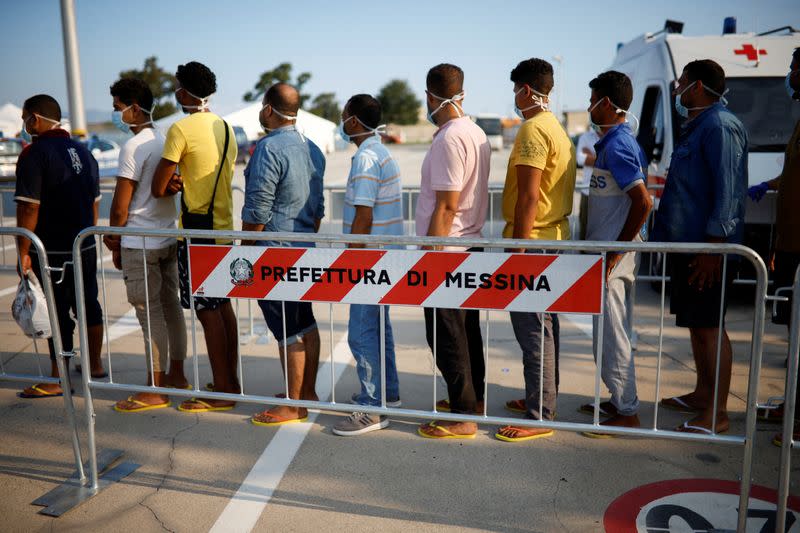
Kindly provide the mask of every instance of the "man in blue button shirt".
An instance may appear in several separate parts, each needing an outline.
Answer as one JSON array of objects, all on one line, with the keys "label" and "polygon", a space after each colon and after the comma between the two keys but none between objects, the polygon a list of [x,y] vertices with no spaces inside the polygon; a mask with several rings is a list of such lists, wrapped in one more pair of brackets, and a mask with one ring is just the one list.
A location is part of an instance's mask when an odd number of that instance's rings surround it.
[{"label": "man in blue button shirt", "polygon": [[[671,242],[741,243],[743,237],[745,198],[747,192],[748,136],[743,124],[724,107],[725,75],[723,69],[712,60],[696,60],[685,67],[674,91],[676,110],[687,118],[671,158],[668,176],[655,221],[653,240]],[[689,328],[697,375],[695,390],[685,395],[661,400],[662,407],[696,415],[677,429],[686,432],[707,434],[724,432],[728,429],[727,400],[730,385],[732,361],[731,343],[724,329],[724,307],[720,317],[720,301],[730,285],[730,278],[722,280],[722,256],[714,254],[672,255],[668,257],[672,286],[670,310],[676,317],[676,326]],[[722,339],[717,397],[716,427],[712,428],[717,345],[720,326]]]},{"label": "man in blue button shirt", "polygon": [[[295,125],[301,97],[295,88],[285,83],[278,83],[269,88],[264,97],[259,119],[267,134],[258,144],[245,171],[246,193],[242,211],[243,231],[314,233],[318,231],[320,222],[324,215],[323,187],[322,182],[325,169],[325,159],[320,149],[298,131]],[[293,399],[318,400],[315,389],[320,349],[319,333],[310,302],[286,302],[266,300],[259,302],[268,326],[278,342],[281,360],[286,362],[289,397]],[[279,406],[252,416],[253,424],[270,426],[306,420],[307,414],[305,408]],[[280,243],[263,240],[255,244],[270,246],[314,246],[308,243]]]},{"label": "man in blue button shirt", "polygon": [[[593,125],[600,129],[600,139],[595,145],[596,157],[590,183],[586,236],[587,240],[628,242],[642,240],[641,233],[653,204],[645,184],[646,159],[626,119],[633,96],[632,82],[624,73],[609,70],[591,81],[590,116]],[[602,378],[611,393],[611,400],[600,405],[601,413],[608,416],[602,425],[621,427],[639,427],[637,390],[632,349],[625,325],[627,313],[627,296],[635,280],[636,264],[636,252],[620,253],[609,252],[606,259],[605,305],[603,311],[603,343],[599,345],[599,318],[594,316],[594,355],[602,354]],[[580,407],[583,412],[593,413],[594,406],[590,404]],[[608,437],[608,434],[590,432],[585,435],[592,437]]]}]

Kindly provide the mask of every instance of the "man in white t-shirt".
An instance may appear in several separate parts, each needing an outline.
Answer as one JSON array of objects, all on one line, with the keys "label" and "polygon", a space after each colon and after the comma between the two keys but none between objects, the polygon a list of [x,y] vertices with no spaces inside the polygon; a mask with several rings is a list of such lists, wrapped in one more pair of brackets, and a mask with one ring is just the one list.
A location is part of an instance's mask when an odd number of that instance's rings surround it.
[{"label": "man in white t-shirt", "polygon": [[[105,236],[104,241],[112,252],[115,267],[122,270],[129,301],[133,306],[144,333],[144,342],[149,385],[188,388],[183,368],[187,346],[186,327],[178,293],[177,243],[175,238],[123,236]],[[154,103],[152,92],[143,80],[123,77],[110,88],[114,110],[111,121],[122,131],[134,133],[134,137],[128,140],[120,151],[117,183],[111,208],[110,225],[133,228],[166,229],[176,228],[177,212],[173,197],[156,198],[150,193],[153,175],[163,150],[164,136],[154,128],[151,115]],[[116,403],[115,410],[122,412],[136,412],[169,407],[169,398],[162,394],[138,393]]]}]

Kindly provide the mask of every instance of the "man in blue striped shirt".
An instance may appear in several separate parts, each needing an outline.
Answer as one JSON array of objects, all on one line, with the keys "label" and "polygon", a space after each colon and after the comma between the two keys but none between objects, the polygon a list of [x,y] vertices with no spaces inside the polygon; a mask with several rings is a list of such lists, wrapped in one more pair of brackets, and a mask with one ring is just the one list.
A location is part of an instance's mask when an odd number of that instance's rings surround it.
[{"label": "man in blue striped shirt", "polygon": [[[365,93],[352,96],[345,106],[339,131],[345,140],[356,144],[358,148],[353,158],[346,188],[343,221],[343,234],[403,235],[402,194],[399,166],[381,141],[380,135],[381,105],[375,98]],[[388,306],[351,304],[348,328],[348,343],[356,361],[361,390],[352,397],[353,404],[375,406],[381,405],[381,369],[380,312],[385,314],[384,328],[386,373],[386,405],[395,407],[400,405],[398,377],[395,362],[394,344]],[[334,426],[333,431],[336,435],[349,436],[358,435],[388,427],[387,417],[356,412]]]}]

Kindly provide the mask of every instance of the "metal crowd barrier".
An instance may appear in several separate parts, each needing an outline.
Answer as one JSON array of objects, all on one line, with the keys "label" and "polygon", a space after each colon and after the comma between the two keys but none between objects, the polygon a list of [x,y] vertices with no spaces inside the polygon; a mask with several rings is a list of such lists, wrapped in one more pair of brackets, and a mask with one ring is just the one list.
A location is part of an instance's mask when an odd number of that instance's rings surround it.
[{"label": "metal crowd barrier", "polygon": [[[69,431],[75,462],[76,471],[72,478],[73,482],[84,484],[87,480],[81,453],[76,414],[73,401],[72,390],[73,385],[70,378],[68,359],[75,356],[74,352],[64,352],[61,337],[53,288],[51,271],[61,271],[61,277],[63,281],[63,269],[50,267],[47,254],[43,244],[39,238],[27,229],[16,227],[0,227],[0,236],[15,238],[23,237],[31,241],[30,253],[37,255],[41,271],[41,285],[45,298],[60,379],[43,375],[38,362],[38,348],[36,353],[39,375],[24,374],[7,372],[0,357],[0,380],[31,383],[45,383],[60,384],[62,388],[67,427]],[[58,498],[63,491],[63,485],[34,501],[33,504],[45,507],[41,513],[53,515],[52,505],[57,504]]]},{"label": "metal crowd barrier", "polygon": [[790,484],[791,462],[791,451],[795,444],[793,437],[795,424],[796,398],[800,352],[800,298],[796,297],[800,294],[800,268],[797,268],[791,291],[796,296],[792,299],[788,361],[786,374],[780,463],[776,531],[785,532],[785,525]]},{"label": "metal crowd barrier", "polygon": [[[493,182],[488,184],[488,197],[489,195],[487,218],[484,227],[487,238],[500,238],[504,224],[502,216],[502,195],[504,187],[502,183]],[[344,203],[344,197],[346,190],[346,184],[340,185],[324,185],[326,208],[330,224],[341,223]],[[415,234],[415,215],[416,201],[420,192],[420,187],[415,185],[404,185],[402,188],[403,214],[406,233],[411,235]],[[334,232],[338,232],[341,226],[337,226]]]},{"label": "metal crowd barrier", "polygon": [[[0,234],[0,271],[14,270],[16,267],[16,257],[7,252],[17,249],[16,248],[12,238],[10,244],[6,242],[8,235]],[[6,203],[9,202],[9,197],[11,197],[10,202],[13,206],[13,195],[16,191],[14,182],[5,182],[0,184],[0,228],[6,227]],[[115,184],[116,183],[103,179],[100,185],[101,192],[108,194],[109,201],[114,192]],[[15,227],[16,222],[12,222],[12,227]],[[10,216],[15,216],[13,210]]]},{"label": "metal crowd barrier", "polygon": [[[385,346],[381,342],[381,406],[359,406],[358,410],[372,414],[406,418],[472,422],[484,424],[547,428],[577,432],[596,431],[612,434],[743,446],[738,523],[738,531],[744,531],[748,508],[753,457],[759,377],[761,366],[767,280],[767,272],[763,261],[754,251],[740,245],[720,244],[546,241],[482,239],[463,239],[424,237],[274,233],[196,230],[151,230],[104,227],[94,227],[81,231],[74,244],[76,292],[83,295],[83,268],[80,251],[83,241],[98,235],[131,235],[147,237],[184,237],[191,243],[191,239],[260,240],[267,238],[271,241],[287,243],[302,241],[337,248],[348,243],[362,244],[369,248],[381,248],[387,246],[453,246],[490,249],[522,248],[531,251],[596,254],[604,266],[607,252],[713,253],[722,255],[725,266],[729,255],[741,256],[752,264],[756,275],[752,337],[750,349],[745,429],[743,435],[694,434],[659,428],[658,418],[663,345],[666,261],[662,262],[661,290],[661,306],[655,386],[653,427],[633,428],[601,426],[599,416],[601,389],[602,340],[598,341],[599,350],[594,378],[594,415],[592,423],[583,423],[512,418],[488,415],[488,380],[485,385],[483,414],[444,413],[436,410],[436,348],[433,352],[433,394],[431,410],[392,408],[386,406]],[[193,342],[193,391],[151,386],[96,381],[91,378],[87,352],[81,352],[83,365],[82,372],[88,429],[88,451],[90,459],[90,488],[98,490],[98,465],[95,437],[95,418],[91,390],[109,390],[150,393],[271,405],[277,405],[329,410],[350,413],[354,407],[349,403],[337,403],[334,394],[330,401],[289,400],[288,384],[285,398],[247,394],[239,360],[238,371],[241,387],[241,394],[205,391],[200,385],[196,342]],[[87,344],[86,311],[81,298],[77,298],[81,345]],[[714,397],[714,415],[716,419],[721,343],[718,337],[717,343]],[[489,314],[486,313],[486,338],[485,366],[489,368],[488,345]],[[331,337],[331,379],[334,383],[333,342]],[[603,317],[602,313],[598,317],[598,336],[603,334]],[[110,352],[108,361],[110,377],[112,364]],[[193,325],[197,322],[192,309]],[[384,334],[381,320],[381,339]]]}]

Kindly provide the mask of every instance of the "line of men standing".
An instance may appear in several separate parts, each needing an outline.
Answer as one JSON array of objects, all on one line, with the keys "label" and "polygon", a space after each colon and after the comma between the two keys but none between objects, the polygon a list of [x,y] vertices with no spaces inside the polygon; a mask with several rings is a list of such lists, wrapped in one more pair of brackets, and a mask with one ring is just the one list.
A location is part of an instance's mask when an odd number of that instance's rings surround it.
[{"label": "line of men standing", "polygon": [[[192,62],[178,66],[176,100],[188,116],[172,125],[164,138],[152,126],[153,95],[141,80],[121,79],[111,87],[115,125],[134,134],[120,152],[120,171],[111,211],[111,225],[146,228],[173,228],[233,230],[232,180],[237,148],[230,125],[209,110],[209,98],[216,90],[216,76],[203,64]],[[676,105],[689,117],[675,153],[655,230],[660,239],[670,241],[740,242],[746,184],[747,137],[740,122],[718,102],[724,93],[724,71],[709,60],[689,63],[677,84]],[[104,239],[122,276],[145,336],[149,384],[185,388],[186,328],[181,309],[193,305],[203,328],[214,380],[206,386],[214,391],[238,393],[236,320],[228,299],[190,296],[188,248],[184,240],[126,237]],[[504,237],[548,241],[570,239],[569,223],[576,175],[576,151],[548,104],[554,83],[552,65],[534,57],[519,63],[511,72],[515,109],[523,121],[510,154],[503,196]],[[490,148],[486,135],[464,112],[464,72],[453,64],[440,64],[429,70],[426,80],[428,119],[438,127],[421,169],[421,188],[415,215],[418,236],[480,237],[487,213]],[[258,143],[245,172],[246,189],[241,228],[250,231],[316,233],[325,212],[322,187],[326,161],[321,151],[295,127],[301,98],[295,88],[280,82],[265,93],[258,119],[267,134]],[[645,159],[626,120],[634,92],[629,78],[611,70],[591,81],[590,117],[599,134],[588,205],[587,240],[641,240],[652,204],[646,189]],[[341,135],[357,146],[347,183],[343,232],[347,234],[399,235],[403,232],[401,180],[398,165],[381,141],[381,104],[369,94],[350,97],[342,112]],[[700,412],[679,430],[717,433],[727,428],[725,404],[730,376],[730,344],[725,334],[716,428],[711,427],[709,376],[716,370],[709,355],[721,316],[710,303],[722,290],[719,258],[703,255],[681,259],[673,270],[672,311],[678,315],[678,325],[690,328],[699,377],[695,393],[662,401],[663,406]],[[24,104],[25,131],[38,136],[17,164],[18,224],[46,235],[56,231],[31,213],[40,201],[56,212],[59,190],[84,191],[86,206],[94,202],[94,219],[78,220],[72,234],[96,222],[97,173],[78,172],[72,152],[91,169],[89,153],[68,143],[54,126],[61,118],[47,98],[35,97]],[[448,398],[436,404],[440,412],[485,413],[485,374],[483,344],[477,310],[425,309],[426,338],[448,387]],[[626,297],[636,271],[635,253],[608,253],[601,372],[612,398],[598,406],[608,426],[638,427],[638,402],[631,345],[625,332]],[[559,323],[556,314],[514,312],[510,320],[522,353],[526,397],[506,402],[505,408],[535,420],[555,419],[559,379]],[[264,301],[258,303],[278,344],[291,399],[314,400],[321,342],[311,303]],[[352,305],[347,335],[361,386],[351,399],[355,405],[381,405],[381,327],[385,336],[386,406],[401,405],[389,308]],[[357,411],[337,423],[332,432],[341,435],[357,435],[387,427],[388,419]],[[473,422],[432,422],[419,426],[419,435],[429,438],[474,438],[478,427]],[[271,426],[306,421],[307,409],[279,405],[252,416],[253,424]],[[170,406],[167,396],[139,393],[115,404],[119,412],[139,412]],[[497,430],[496,438],[510,443],[550,436],[553,430],[510,425]],[[182,412],[233,410],[235,401],[192,398],[178,406]],[[50,157],[73,163],[59,176],[50,176],[38,159]],[[86,295],[90,316],[101,316],[95,283]],[[275,246],[313,246],[308,242],[280,243],[263,240],[242,243]],[[92,371],[102,372],[98,352],[90,340]],[[90,319],[90,339],[102,334],[102,320]],[[22,271],[31,270],[25,243],[21,238]],[[690,188],[703,190],[696,206],[687,212],[686,197],[699,198]],[[51,397],[59,391],[33,388],[25,393]],[[173,195],[182,192],[179,212]],[[596,406],[589,403],[580,409],[592,413]],[[600,337],[595,319],[595,341]]]}]

